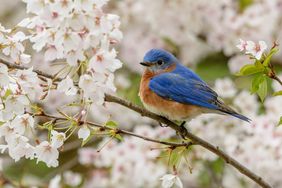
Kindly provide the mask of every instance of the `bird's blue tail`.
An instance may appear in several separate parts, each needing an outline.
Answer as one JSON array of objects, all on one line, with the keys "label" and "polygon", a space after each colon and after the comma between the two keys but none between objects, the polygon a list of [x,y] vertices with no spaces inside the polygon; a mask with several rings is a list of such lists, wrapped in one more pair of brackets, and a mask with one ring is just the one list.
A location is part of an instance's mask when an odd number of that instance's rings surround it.
[{"label": "bird's blue tail", "polygon": [[250,123],[251,121],[252,120],[247,117],[243,115],[238,113],[234,110],[222,102],[223,101],[217,100],[216,103],[217,107],[218,105],[218,109],[221,113],[222,112],[226,114],[230,114],[229,115],[233,116],[242,120]]},{"label": "bird's blue tail", "polygon": [[[236,113],[227,113],[229,114],[235,117],[250,123],[251,121],[252,120],[247,117],[243,115]],[[228,112],[224,112],[226,113]]]}]

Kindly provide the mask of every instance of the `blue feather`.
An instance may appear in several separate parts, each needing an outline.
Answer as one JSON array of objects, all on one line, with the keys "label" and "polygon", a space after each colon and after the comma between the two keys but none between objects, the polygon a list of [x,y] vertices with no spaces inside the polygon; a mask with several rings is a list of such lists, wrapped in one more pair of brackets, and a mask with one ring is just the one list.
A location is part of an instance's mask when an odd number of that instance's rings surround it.
[{"label": "blue feather", "polygon": [[180,103],[190,104],[200,106],[207,108],[216,110],[218,107],[214,104],[210,103],[217,98],[217,94],[204,84],[200,81],[193,79],[186,79],[179,75],[174,73],[165,73],[159,75],[152,78],[149,84],[149,88],[153,91],[160,96],[164,97],[164,98],[176,101]]},{"label": "blue feather", "polygon": [[[246,117],[238,113],[218,99],[217,93],[210,88],[200,77],[191,70],[186,67],[179,62],[177,58],[170,53],[164,50],[160,49],[153,49],[147,52],[143,60],[150,63],[150,65],[148,68],[150,71],[158,74],[152,78],[149,83],[149,88],[158,95],[166,99],[174,101],[185,104],[189,104],[198,106],[231,115],[238,118],[248,122],[251,120]],[[163,73],[162,71],[173,65],[176,65],[175,69],[168,73]],[[160,60],[164,63],[159,65],[158,62]]]},{"label": "blue feather", "polygon": [[[229,107],[222,102],[218,100],[218,96],[216,92],[215,92],[204,82],[196,76],[194,74],[192,71],[180,72],[177,70],[170,73],[164,73],[156,76],[151,79],[149,84],[149,88],[158,95],[169,100],[172,100],[181,103],[194,105],[210,109],[219,111],[233,116],[248,122],[250,121],[250,119],[240,114],[239,114]],[[180,75],[175,73],[176,72],[184,75],[186,78]]]}]

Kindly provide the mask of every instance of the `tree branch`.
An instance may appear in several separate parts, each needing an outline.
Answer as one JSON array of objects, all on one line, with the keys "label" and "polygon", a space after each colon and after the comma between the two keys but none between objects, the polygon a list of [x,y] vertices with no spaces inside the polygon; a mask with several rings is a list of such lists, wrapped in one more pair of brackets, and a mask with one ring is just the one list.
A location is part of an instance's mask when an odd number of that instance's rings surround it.
[{"label": "tree branch", "polygon": [[[217,146],[214,146],[208,142],[197,136],[187,131],[187,130],[184,126],[180,126],[171,121],[164,117],[162,117],[147,110],[143,108],[137,106],[129,102],[114,96],[107,94],[105,96],[105,101],[110,102],[116,103],[122,105],[139,113],[143,116],[145,116],[167,125],[177,131],[183,137],[190,139],[194,145],[195,144],[200,145],[218,156],[225,160],[225,162],[231,165],[235,168],[240,172],[245,175],[251,179],[259,185],[264,188],[271,188],[271,185],[246,167],[241,164],[235,159],[230,156],[223,151]],[[7,65],[9,68],[20,69],[26,69],[26,67],[21,66],[10,63],[4,60],[0,59],[0,63]],[[43,76],[47,78],[53,79],[54,77],[53,75],[47,74],[41,71],[35,70],[33,71],[37,73],[37,74]],[[133,136],[132,133],[126,132],[123,133],[126,134]],[[60,78],[56,78],[57,82],[58,81],[62,80]],[[147,141],[151,141],[153,140],[149,140]],[[137,137],[139,136],[134,135]]]},{"label": "tree branch", "polygon": [[269,66],[270,68],[270,72],[267,76],[272,79],[275,80],[282,86],[282,81],[277,75],[274,69],[274,67],[270,62]]},{"label": "tree branch", "polygon": [[265,181],[259,176],[254,173],[246,167],[241,164],[233,158],[220,149],[218,146],[214,146],[208,142],[197,136],[187,131],[186,127],[181,127],[176,124],[173,122],[161,116],[159,116],[143,108],[141,108],[129,102],[114,96],[106,94],[105,99],[105,101],[117,103],[133,110],[139,113],[143,116],[146,116],[157,121],[165,124],[177,131],[182,131],[181,133],[187,138],[189,138],[193,143],[201,146],[205,148],[220,157],[225,160],[225,162],[231,165],[241,172],[241,173],[245,175],[254,181],[262,187],[267,188],[271,188],[271,185],[269,184]]}]

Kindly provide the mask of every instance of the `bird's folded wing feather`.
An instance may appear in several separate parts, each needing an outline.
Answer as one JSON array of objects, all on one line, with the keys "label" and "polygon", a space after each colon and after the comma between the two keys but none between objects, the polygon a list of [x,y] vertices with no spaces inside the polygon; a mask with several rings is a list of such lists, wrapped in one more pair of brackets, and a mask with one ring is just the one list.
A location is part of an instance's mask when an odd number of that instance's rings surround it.
[{"label": "bird's folded wing feather", "polygon": [[178,74],[172,73],[165,73],[160,75],[156,76],[151,79],[149,84],[149,88],[158,95],[166,99],[176,101],[180,103],[186,104],[190,104],[216,110],[218,109],[217,100],[218,95],[205,83],[196,79],[190,79],[185,78]]}]

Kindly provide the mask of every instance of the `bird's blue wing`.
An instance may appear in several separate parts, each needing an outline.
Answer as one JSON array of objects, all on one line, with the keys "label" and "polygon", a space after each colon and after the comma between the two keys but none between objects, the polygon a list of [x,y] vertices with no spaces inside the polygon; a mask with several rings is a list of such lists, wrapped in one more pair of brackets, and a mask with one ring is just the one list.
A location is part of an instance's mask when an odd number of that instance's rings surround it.
[{"label": "bird's blue wing", "polygon": [[190,78],[190,79],[185,78],[178,74],[172,73],[166,73],[153,77],[150,81],[149,88],[158,95],[166,99],[176,101],[180,103],[189,104],[195,105],[211,109],[218,110],[217,99],[218,95],[202,81],[197,79]]},{"label": "bird's blue wing", "polygon": [[207,84],[195,73],[194,72],[183,65],[179,63],[178,64],[177,62],[176,67],[171,73],[174,73],[179,75],[187,79],[190,79],[195,80],[201,82],[205,85]]}]

